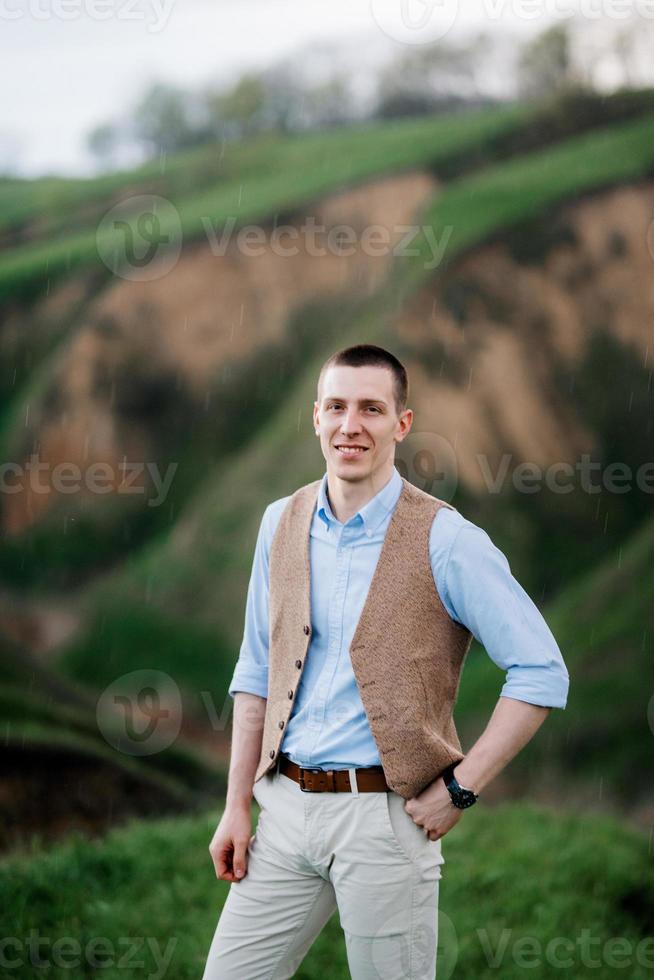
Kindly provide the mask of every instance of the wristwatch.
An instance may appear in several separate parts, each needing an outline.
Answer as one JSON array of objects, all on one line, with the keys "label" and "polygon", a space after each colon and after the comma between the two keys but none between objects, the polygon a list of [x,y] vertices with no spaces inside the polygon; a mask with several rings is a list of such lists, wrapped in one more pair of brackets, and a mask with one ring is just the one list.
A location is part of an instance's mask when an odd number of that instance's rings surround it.
[{"label": "wristwatch", "polygon": [[460,809],[464,809],[473,805],[479,797],[475,792],[470,789],[461,786],[458,782],[453,773],[454,768],[459,763],[454,763],[446,767],[442,774],[442,776],[454,806]]}]

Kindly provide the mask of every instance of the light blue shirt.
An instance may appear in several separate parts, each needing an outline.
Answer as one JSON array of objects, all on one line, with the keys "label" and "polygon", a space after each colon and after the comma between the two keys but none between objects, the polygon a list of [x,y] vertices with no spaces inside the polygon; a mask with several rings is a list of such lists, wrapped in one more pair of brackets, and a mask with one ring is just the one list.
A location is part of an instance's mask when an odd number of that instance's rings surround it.
[{"label": "light blue shirt", "polygon": [[[388,483],[344,525],[334,517],[327,495],[327,472],[322,479],[310,531],[312,637],[293,708],[280,749],[299,765],[328,769],[382,764],[359,693],[348,652],[393,513],[402,488],[402,479],[396,467]],[[449,615],[469,629],[495,663],[507,673],[500,695],[538,705],[565,708],[570,680],[560,650],[541,613],[511,573],[508,561],[485,531],[454,510],[439,508],[430,531],[430,556],[435,585]],[[233,697],[237,690],[268,697],[268,610],[270,545],[288,496],[272,502],[264,512],[257,539],[246,605],[244,637],[228,692]]]}]

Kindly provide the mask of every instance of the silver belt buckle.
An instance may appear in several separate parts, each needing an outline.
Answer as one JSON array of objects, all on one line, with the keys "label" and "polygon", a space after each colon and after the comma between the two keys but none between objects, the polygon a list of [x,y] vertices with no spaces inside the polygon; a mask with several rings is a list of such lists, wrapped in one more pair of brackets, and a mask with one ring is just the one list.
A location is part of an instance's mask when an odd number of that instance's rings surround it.
[{"label": "silver belt buckle", "polygon": [[304,776],[305,772],[318,773],[325,771],[320,768],[321,767],[316,768],[306,767],[300,767],[299,772],[299,783],[300,787],[303,792],[317,792],[317,790],[313,790],[305,786],[304,781]]}]

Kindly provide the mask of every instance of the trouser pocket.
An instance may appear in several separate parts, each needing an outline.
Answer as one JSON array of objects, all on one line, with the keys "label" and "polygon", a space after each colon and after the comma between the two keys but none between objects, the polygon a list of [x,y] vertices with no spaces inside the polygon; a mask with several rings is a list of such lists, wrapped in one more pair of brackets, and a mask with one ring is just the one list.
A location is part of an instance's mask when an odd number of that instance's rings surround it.
[{"label": "trouser pocket", "polygon": [[392,790],[380,794],[380,807],[383,821],[392,844],[404,858],[412,863],[418,863],[425,868],[430,867],[435,878],[441,878],[441,866],[444,862],[441,846],[441,839],[432,841],[425,830],[415,822],[404,806],[405,802],[404,798]]}]

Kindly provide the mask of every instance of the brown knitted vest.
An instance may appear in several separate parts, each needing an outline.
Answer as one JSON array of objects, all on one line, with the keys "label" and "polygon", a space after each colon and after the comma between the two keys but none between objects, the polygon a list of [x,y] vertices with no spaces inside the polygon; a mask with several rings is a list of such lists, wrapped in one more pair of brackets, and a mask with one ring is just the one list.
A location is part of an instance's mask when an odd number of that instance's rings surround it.
[{"label": "brown knitted vest", "polygon": [[[464,660],[473,639],[470,630],[450,618],[435,587],[429,553],[429,536],[438,508],[451,505],[422,491],[402,477],[403,486],[388,528],[349,652],[355,678],[389,787],[406,799],[419,794],[448,764],[462,760],[463,754],[452,715]],[[299,487],[285,506],[271,544],[269,571],[269,684],[261,751],[255,781],[276,765],[286,725],[289,721],[311,641],[310,576],[310,530],[321,480]]]}]

